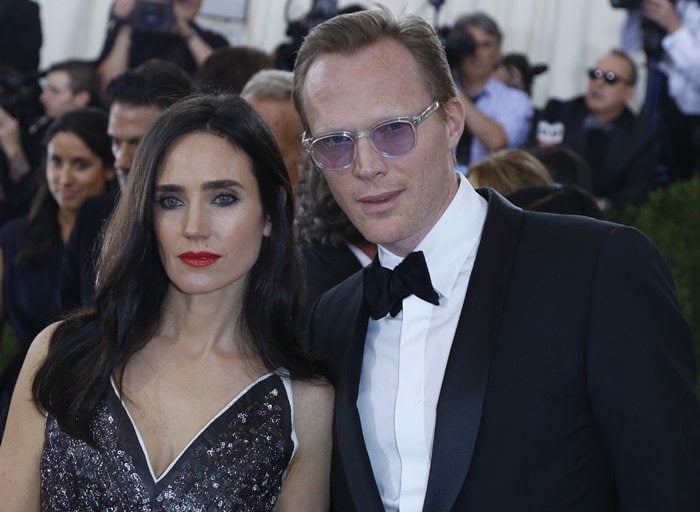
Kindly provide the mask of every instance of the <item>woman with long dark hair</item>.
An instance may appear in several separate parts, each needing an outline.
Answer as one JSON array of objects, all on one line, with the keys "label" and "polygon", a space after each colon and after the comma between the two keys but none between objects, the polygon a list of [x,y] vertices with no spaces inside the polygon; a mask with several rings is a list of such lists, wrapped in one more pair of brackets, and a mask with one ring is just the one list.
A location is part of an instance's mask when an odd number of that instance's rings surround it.
[{"label": "woman with long dark hair", "polygon": [[10,221],[0,231],[2,301],[0,305],[0,316],[7,319],[25,347],[49,323],[47,319],[53,302],[58,268],[64,243],[67,239],[81,205],[86,198],[103,192],[108,183],[114,176],[114,159],[111,149],[111,141],[107,133],[107,115],[99,109],[85,108],[69,112],[57,118],[48,129],[44,141],[46,156],[45,172],[41,173],[41,181],[28,216]]},{"label": "woman with long dark hair", "polygon": [[30,343],[39,332],[55,319],[57,313],[56,290],[64,246],[83,201],[89,197],[102,193],[114,175],[114,158],[111,151],[111,142],[107,132],[107,115],[99,109],[85,108],[63,114],[50,125],[44,138],[45,156],[45,172],[40,173],[41,181],[28,216],[12,220],[0,228],[0,331],[4,322],[10,325],[18,337],[20,349],[6,369],[0,382],[2,392],[0,400],[0,435],[14,384]]},{"label": "woman with long dark hair", "polygon": [[144,137],[135,156],[129,182],[109,223],[100,256],[94,309],[79,312],[42,332],[33,344],[17,385],[0,454],[0,497],[5,511],[44,508],[51,510],[104,510],[116,505],[123,510],[228,510],[232,511],[327,510],[329,501],[330,427],[333,393],[315,362],[301,351],[294,332],[300,274],[292,230],[293,204],[288,177],[274,139],[246,101],[233,97],[198,97],[177,104],[157,120]]}]

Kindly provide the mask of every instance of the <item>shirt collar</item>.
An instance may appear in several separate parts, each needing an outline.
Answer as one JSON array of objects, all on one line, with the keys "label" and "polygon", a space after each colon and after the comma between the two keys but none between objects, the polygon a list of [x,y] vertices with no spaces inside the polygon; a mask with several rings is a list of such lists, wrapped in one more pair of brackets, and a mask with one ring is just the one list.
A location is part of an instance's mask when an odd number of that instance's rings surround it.
[{"label": "shirt collar", "polygon": [[479,96],[486,96],[494,94],[496,89],[498,89],[502,84],[496,77],[492,76],[485,85],[483,89],[479,92]]},{"label": "shirt collar", "polygon": [[[476,192],[463,175],[455,173],[459,180],[459,187],[449,206],[428,233],[414,250],[423,252],[434,289],[443,297],[449,298],[457,278],[467,259],[475,257],[488,206],[488,202]],[[404,259],[379,245],[378,256],[382,266],[393,269]]]},{"label": "shirt collar", "polygon": [[[497,89],[500,83],[495,76],[491,76],[484,86],[474,97],[473,101],[475,102],[483,97],[486,97],[494,94],[494,89]],[[459,90],[464,92],[464,87],[463,83],[459,77],[459,74],[453,71],[452,75],[456,86]]]},{"label": "shirt collar", "polygon": [[[585,130],[601,130],[605,132],[611,132],[615,127],[615,121],[609,122],[603,122],[597,119],[594,115],[589,113],[585,116],[583,125]],[[618,119],[622,116],[618,116],[617,120]]]}]

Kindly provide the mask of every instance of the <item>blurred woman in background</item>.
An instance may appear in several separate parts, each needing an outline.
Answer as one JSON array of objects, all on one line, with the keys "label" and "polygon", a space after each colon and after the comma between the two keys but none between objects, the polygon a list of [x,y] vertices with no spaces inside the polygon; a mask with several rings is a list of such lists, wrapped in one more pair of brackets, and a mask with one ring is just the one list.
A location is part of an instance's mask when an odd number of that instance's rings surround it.
[{"label": "blurred woman in background", "polygon": [[2,377],[2,426],[14,383],[29,345],[35,336],[54,319],[57,312],[56,289],[64,246],[83,201],[87,198],[104,192],[114,176],[113,157],[110,138],[107,134],[108,116],[99,109],[85,108],[69,112],[56,119],[48,129],[44,141],[46,152],[46,168],[28,216],[11,220],[0,229],[0,327],[6,321],[17,335],[20,349],[8,366]]}]

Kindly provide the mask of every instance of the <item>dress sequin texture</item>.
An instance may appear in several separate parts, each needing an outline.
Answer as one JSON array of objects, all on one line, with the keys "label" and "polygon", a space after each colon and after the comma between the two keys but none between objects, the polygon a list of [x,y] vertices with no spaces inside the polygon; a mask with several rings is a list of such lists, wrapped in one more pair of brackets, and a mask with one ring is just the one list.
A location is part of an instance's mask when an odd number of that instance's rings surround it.
[{"label": "dress sequin texture", "polygon": [[53,511],[113,511],[174,512],[219,511],[254,512],[273,511],[286,469],[292,457],[295,445],[292,421],[292,405],[285,381],[276,374],[269,374],[254,384],[225,409],[192,442],[169,469],[157,479],[153,478],[135,430],[116,393],[111,389],[99,408],[91,425],[93,436],[98,445],[97,450],[63,432],[52,415],[47,416],[46,438],[41,461],[41,492],[43,509]]}]

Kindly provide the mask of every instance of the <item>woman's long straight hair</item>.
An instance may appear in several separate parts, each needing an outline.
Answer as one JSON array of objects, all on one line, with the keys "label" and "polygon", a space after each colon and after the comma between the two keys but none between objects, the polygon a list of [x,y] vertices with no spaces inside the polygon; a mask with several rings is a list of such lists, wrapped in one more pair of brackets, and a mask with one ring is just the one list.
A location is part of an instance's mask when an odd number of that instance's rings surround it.
[{"label": "woman's long straight hair", "polygon": [[[17,264],[22,267],[30,267],[41,264],[51,253],[54,248],[62,244],[61,232],[58,220],[59,205],[51,194],[48,187],[44,162],[44,167],[39,174],[39,186],[32,201],[31,207],[27,220],[27,227],[30,238],[28,243],[17,255]],[[111,140],[107,133],[108,117],[103,111],[96,108],[87,107],[68,112],[60,116],[49,126],[42,143],[44,154],[53,137],[59,133],[71,133],[77,136],[100,160],[105,167],[113,167],[114,159],[111,149]]]}]

